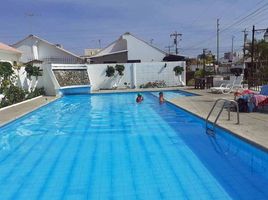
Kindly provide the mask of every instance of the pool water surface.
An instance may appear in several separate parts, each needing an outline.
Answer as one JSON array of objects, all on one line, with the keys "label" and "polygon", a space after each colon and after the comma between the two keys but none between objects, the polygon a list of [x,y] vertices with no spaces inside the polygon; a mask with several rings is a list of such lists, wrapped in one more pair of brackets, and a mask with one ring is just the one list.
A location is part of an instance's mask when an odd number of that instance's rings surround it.
[{"label": "pool water surface", "polygon": [[212,137],[205,134],[204,121],[168,103],[160,104],[155,96],[149,93],[143,93],[144,101],[138,105],[135,101],[136,93],[120,94],[84,95],[65,96],[60,99],[0,128],[0,199],[73,199],[77,200],[82,199],[187,199],[268,199],[268,174],[267,170],[268,164],[267,153],[252,146],[218,128],[216,137]]}]

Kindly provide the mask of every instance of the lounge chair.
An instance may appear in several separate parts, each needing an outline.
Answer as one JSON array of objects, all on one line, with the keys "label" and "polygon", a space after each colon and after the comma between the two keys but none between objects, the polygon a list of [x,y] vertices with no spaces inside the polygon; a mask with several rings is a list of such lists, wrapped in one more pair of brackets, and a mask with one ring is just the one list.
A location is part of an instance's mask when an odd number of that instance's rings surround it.
[{"label": "lounge chair", "polygon": [[229,82],[230,83],[223,83],[218,87],[212,87],[210,88],[211,92],[215,93],[219,93],[228,94],[231,92],[240,88],[243,88],[242,84],[243,78],[243,74],[239,76],[231,77],[231,78]]}]

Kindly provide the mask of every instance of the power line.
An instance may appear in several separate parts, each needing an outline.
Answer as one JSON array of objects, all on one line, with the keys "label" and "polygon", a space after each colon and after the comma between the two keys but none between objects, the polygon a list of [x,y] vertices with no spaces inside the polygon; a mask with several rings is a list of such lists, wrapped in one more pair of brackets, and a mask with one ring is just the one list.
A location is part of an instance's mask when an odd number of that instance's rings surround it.
[{"label": "power line", "polygon": [[236,21],[230,25],[222,29],[221,32],[223,32],[236,25],[244,21],[251,16],[261,10],[267,6],[268,6],[268,3],[267,3],[263,5],[256,10],[247,15],[241,19],[240,19]]}]

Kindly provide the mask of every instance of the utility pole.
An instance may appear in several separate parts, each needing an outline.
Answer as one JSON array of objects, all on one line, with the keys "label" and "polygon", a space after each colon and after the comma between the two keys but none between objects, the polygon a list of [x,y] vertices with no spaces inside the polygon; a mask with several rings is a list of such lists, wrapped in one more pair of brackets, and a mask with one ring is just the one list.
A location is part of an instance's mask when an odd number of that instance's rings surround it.
[{"label": "utility pole", "polygon": [[181,34],[176,31],[174,33],[170,34],[170,37],[174,37],[174,41],[176,56],[178,53],[178,40],[179,42],[178,37],[181,37],[183,35]]},{"label": "utility pole", "polygon": [[252,86],[253,82],[253,78],[254,74],[253,76],[254,62],[254,46],[255,30],[255,25],[253,25],[252,33],[252,37],[251,52],[251,66],[249,72],[250,76],[249,76],[251,80],[249,82],[249,88]]},{"label": "utility pole", "polygon": [[243,50],[243,59],[245,62],[246,45],[248,33],[249,32],[245,29],[246,30],[242,31],[244,33],[244,37]]},{"label": "utility pole", "polygon": [[205,63],[206,53],[206,49],[203,49],[203,55],[202,53],[203,57],[202,55],[203,59],[203,69],[205,75]]},{"label": "utility pole", "polygon": [[219,35],[220,27],[219,29],[220,24],[219,23],[219,19],[217,19],[217,63],[219,66]]},{"label": "utility pole", "polygon": [[234,40],[235,36],[232,36],[232,41],[231,54],[231,59],[233,63],[234,51]]}]

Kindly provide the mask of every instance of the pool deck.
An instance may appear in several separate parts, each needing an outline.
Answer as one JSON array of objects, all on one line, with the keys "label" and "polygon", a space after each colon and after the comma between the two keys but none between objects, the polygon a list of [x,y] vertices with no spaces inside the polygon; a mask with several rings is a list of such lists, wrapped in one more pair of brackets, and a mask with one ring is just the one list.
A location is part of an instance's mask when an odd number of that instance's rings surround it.
[{"label": "pool deck", "polygon": [[[231,112],[231,121],[227,121],[227,112],[225,109],[223,112],[217,123],[218,125],[251,142],[268,150],[268,115],[267,109],[263,110],[258,111],[260,112],[244,113],[240,113],[240,123],[238,126],[236,123],[236,112]],[[225,95],[221,94],[214,94],[209,92],[209,90],[198,90],[187,88],[183,89],[183,90],[194,93],[200,95],[200,96],[181,97],[170,100],[170,102],[202,118],[206,118],[211,108],[217,99],[222,98],[230,99],[230,100],[234,99],[234,95],[232,94]],[[217,109],[211,116],[211,120],[214,120],[217,113]]]},{"label": "pool deck", "polygon": [[2,126],[24,115],[36,109],[53,101],[57,99],[57,97],[51,96],[40,96],[11,106],[5,107],[0,109],[0,126]]},{"label": "pool deck", "polygon": [[[236,125],[236,119],[235,112],[231,112],[231,121],[227,121],[227,113],[228,112],[224,111],[217,124],[222,127],[247,140],[268,150],[268,136],[267,132],[268,128],[268,112],[266,111],[257,112],[249,113],[240,113],[240,125]],[[200,95],[198,96],[182,97],[171,99],[170,102],[200,117],[205,119],[214,103],[217,99],[222,98],[232,99],[234,98],[233,94],[224,95],[222,94],[213,94],[206,90],[197,90],[187,87],[182,88],[144,89],[139,89],[109,90],[95,91],[92,93],[106,93],[129,92],[156,91],[163,90],[174,90],[178,89]],[[15,106],[4,109],[0,109],[0,126],[1,126],[32,111],[44,105],[57,99],[57,97],[48,97],[44,96],[35,99],[24,103],[21,103]],[[214,121],[216,112],[214,112],[211,118]]]}]

